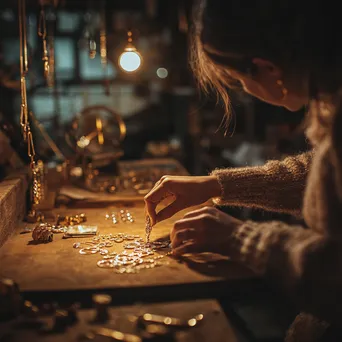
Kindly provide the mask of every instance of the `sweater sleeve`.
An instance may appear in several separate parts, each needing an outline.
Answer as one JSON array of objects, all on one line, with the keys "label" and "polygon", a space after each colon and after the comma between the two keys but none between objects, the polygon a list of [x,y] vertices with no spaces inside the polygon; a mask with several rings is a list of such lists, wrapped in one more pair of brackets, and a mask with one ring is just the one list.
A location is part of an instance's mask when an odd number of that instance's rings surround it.
[{"label": "sweater sleeve", "polygon": [[214,170],[211,174],[217,177],[222,190],[222,196],[214,199],[215,204],[222,205],[252,207],[271,211],[287,213],[297,216],[301,216],[301,211],[304,191],[308,172],[312,158],[312,152],[308,152],[297,156],[287,158],[282,161],[270,161],[263,166],[257,167],[218,169]]},{"label": "sweater sleeve", "polygon": [[248,220],[231,235],[230,253],[232,259],[241,263],[259,274],[270,278],[288,291],[299,305],[301,309],[317,316],[332,323],[341,319],[342,315],[342,240],[335,237],[319,234],[301,227],[289,226],[280,222],[256,223]]}]

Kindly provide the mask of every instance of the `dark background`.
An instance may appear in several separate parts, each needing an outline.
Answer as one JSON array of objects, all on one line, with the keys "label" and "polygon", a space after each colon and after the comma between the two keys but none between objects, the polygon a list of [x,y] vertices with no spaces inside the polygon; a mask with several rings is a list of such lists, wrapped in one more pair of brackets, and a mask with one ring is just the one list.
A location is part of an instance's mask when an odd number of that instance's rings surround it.
[{"label": "dark background", "polygon": [[[29,0],[27,21],[30,64],[28,90],[29,106],[55,142],[67,157],[74,154],[64,139],[72,121],[83,108],[93,105],[106,105],[123,117],[127,127],[127,136],[122,145],[125,159],[168,157],[177,158],[192,175],[207,175],[213,168],[261,165],[270,158],[278,158],[304,151],[308,148],[304,137],[302,121],[305,115],[304,109],[293,114],[284,109],[265,104],[245,94],[230,92],[233,110],[231,121],[228,127],[223,124],[224,110],[214,94],[205,95],[198,90],[191,74],[188,62],[189,34],[192,0],[100,0],[96,1],[76,0],[60,0],[58,8],[46,7],[48,29],[55,38],[55,88],[47,88],[43,75],[42,40],[37,34],[40,7],[37,0]],[[26,147],[22,142],[19,125],[20,102],[19,39],[17,1],[0,0],[0,130],[9,137],[14,150],[27,162]],[[272,319],[280,321],[285,317],[280,330],[288,325],[285,307],[277,294],[273,296],[269,289],[262,287],[249,296],[243,294],[234,301],[223,297],[221,304],[229,300],[229,308],[233,305],[240,316],[228,312],[230,319],[236,318],[237,322],[243,325],[246,315],[250,318],[249,323],[253,326],[263,325],[268,335],[279,334]],[[133,41],[143,58],[143,65],[135,74],[123,73],[118,66],[118,58],[126,46],[128,29],[133,32]],[[101,66],[99,48],[99,27],[94,24],[99,21],[101,11],[105,12],[109,66],[105,73]],[[294,222],[291,217],[255,210],[225,208],[227,212],[239,217],[257,220],[279,219]],[[38,156],[46,161],[55,160],[55,156],[34,127]],[[84,32],[93,24],[98,49],[95,59],[90,59]],[[164,67],[168,73],[167,78],[159,78],[156,71]],[[0,164],[0,178],[6,175]],[[228,305],[222,305],[228,311]]]},{"label": "dark background", "polygon": [[[57,9],[50,6],[45,6],[48,34],[54,35],[55,53],[55,85],[53,89],[47,87],[43,76],[42,41],[37,33],[40,8],[37,1],[31,0],[27,2],[27,13],[29,55],[28,96],[29,106],[55,142],[66,156],[74,154],[65,141],[65,134],[76,115],[85,107],[93,105],[106,105],[123,117],[127,127],[127,136],[122,145],[125,160],[159,156],[177,158],[193,175],[205,175],[216,167],[233,167],[262,164],[270,158],[279,158],[308,149],[301,124],[304,114],[304,110],[295,113],[263,103],[243,93],[231,93],[233,108],[232,118],[228,127],[224,124],[224,110],[214,94],[204,95],[198,89],[193,79],[188,61],[189,40],[192,0],[145,0],[118,1],[102,0],[98,1],[60,0]],[[26,148],[21,141],[18,125],[20,104],[19,77],[19,38],[17,1],[3,0],[0,4],[0,126],[11,138],[12,144],[25,161]],[[133,32],[133,42],[144,59],[142,66],[136,73],[127,74],[118,67],[118,58],[126,46],[128,29]],[[100,14],[104,13],[107,34],[108,68],[103,72],[100,60],[99,46]],[[37,150],[41,158],[48,160],[56,158],[39,134],[35,134]],[[97,43],[97,56],[90,60],[85,34],[86,30],[94,32],[94,38]],[[159,78],[156,71],[160,68],[167,69],[167,78]],[[257,211],[244,211],[244,216],[259,215]],[[268,217],[266,213],[262,213],[263,218]]]}]

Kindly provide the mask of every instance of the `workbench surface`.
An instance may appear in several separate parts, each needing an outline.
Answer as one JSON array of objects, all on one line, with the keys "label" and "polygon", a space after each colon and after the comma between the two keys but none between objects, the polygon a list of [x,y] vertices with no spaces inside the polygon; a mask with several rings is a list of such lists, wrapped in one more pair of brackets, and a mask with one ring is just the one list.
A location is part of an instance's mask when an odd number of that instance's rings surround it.
[{"label": "workbench surface", "polygon": [[[157,292],[162,293],[164,298],[168,296],[176,298],[181,294],[188,298],[205,295],[209,292],[216,291],[227,291],[226,285],[239,284],[254,277],[251,272],[232,262],[219,256],[215,256],[210,254],[193,256],[180,261],[168,256],[162,259],[167,261],[169,265],[143,270],[135,274],[118,274],[112,269],[99,268],[96,263],[103,258],[100,254],[87,255],[81,255],[78,249],[73,248],[74,243],[90,240],[90,238],[75,238],[63,239],[62,234],[54,234],[53,242],[42,244],[35,244],[32,240],[31,233],[19,234],[26,227],[35,225],[22,223],[8,240],[0,249],[0,277],[7,277],[16,281],[22,291],[30,292],[45,291],[90,291],[98,289],[110,289],[129,297],[133,294],[136,299],[146,298],[146,295],[157,296]],[[137,235],[145,239],[145,210],[142,197],[133,201],[124,200],[119,194],[114,194],[113,201],[105,200],[75,201],[63,209],[52,209],[51,216],[85,213],[87,217],[86,225],[97,225],[99,234],[116,234],[121,233]],[[183,216],[189,209],[179,213],[172,218],[156,225],[153,229],[151,236],[151,241],[162,238],[168,240],[170,231],[175,221]],[[119,220],[118,224],[113,224],[111,220],[105,220],[106,213],[118,212],[122,209],[128,209],[135,219],[134,223],[124,223]],[[158,160],[158,167],[163,164],[172,166],[182,174],[186,174],[185,170],[177,163],[171,160]],[[156,165],[156,161],[142,160],[129,165],[133,167]],[[107,248],[109,252],[123,252],[123,243],[115,243],[113,247]],[[53,177],[56,187],[58,188],[57,178]]]},{"label": "workbench surface", "polygon": [[[230,281],[238,279],[245,279],[251,277],[250,272],[226,260],[222,260],[205,264],[203,260],[212,260],[214,255],[196,256],[196,262],[183,263],[166,256],[170,264],[152,269],[142,270],[136,274],[117,274],[111,269],[100,269],[95,263],[102,258],[99,254],[89,255],[80,255],[78,249],[73,248],[74,242],[84,241],[89,238],[73,238],[63,239],[61,234],[55,234],[53,242],[44,244],[33,244],[31,233],[19,234],[26,225],[19,227],[18,232],[10,238],[0,250],[0,276],[14,279],[23,291],[45,291],[89,289],[99,288],[130,288],[179,285],[220,281],[226,278]],[[129,209],[136,221],[132,223],[122,223],[114,224],[105,218],[106,213],[120,210],[122,207],[105,207],[82,210],[78,209],[55,209],[53,214],[74,214],[85,212],[88,220],[86,224],[98,226],[99,234],[109,234],[126,233],[145,237],[145,219],[143,203],[137,203]],[[157,224],[153,229],[151,236],[151,241],[160,238],[167,238],[174,222],[183,216],[184,211],[167,221]],[[124,246],[121,242],[107,249],[111,251],[122,251]]]}]

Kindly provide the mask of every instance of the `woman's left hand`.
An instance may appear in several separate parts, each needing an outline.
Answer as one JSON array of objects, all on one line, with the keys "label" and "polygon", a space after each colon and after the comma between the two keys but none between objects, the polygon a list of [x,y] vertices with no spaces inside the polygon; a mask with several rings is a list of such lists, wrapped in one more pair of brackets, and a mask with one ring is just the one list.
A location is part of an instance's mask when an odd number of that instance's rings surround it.
[{"label": "woman's left hand", "polygon": [[233,231],[239,227],[243,222],[213,207],[205,207],[188,213],[184,217],[184,218],[176,222],[171,232],[171,241],[174,255],[180,255],[190,253],[210,252],[225,255],[229,255],[229,240]]}]

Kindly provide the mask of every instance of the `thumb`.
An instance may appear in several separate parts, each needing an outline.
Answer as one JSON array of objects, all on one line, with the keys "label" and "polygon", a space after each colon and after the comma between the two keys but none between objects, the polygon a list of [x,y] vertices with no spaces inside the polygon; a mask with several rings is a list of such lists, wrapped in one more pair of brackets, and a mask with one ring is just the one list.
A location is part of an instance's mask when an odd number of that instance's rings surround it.
[{"label": "thumb", "polygon": [[175,214],[181,210],[185,208],[185,206],[177,199],[169,205],[158,212],[156,216],[156,221],[157,223],[167,219],[171,217]]}]

